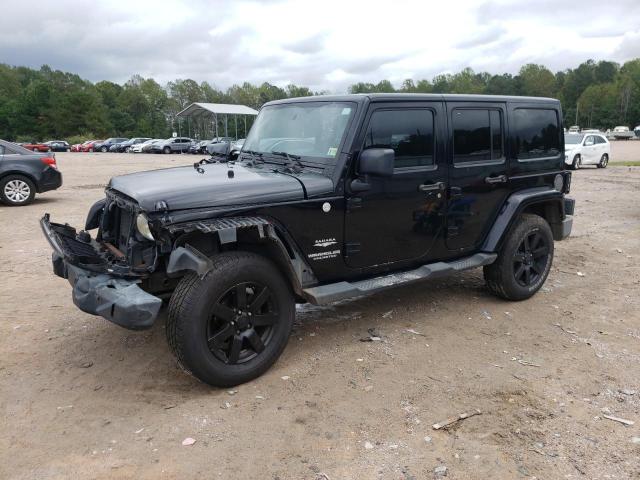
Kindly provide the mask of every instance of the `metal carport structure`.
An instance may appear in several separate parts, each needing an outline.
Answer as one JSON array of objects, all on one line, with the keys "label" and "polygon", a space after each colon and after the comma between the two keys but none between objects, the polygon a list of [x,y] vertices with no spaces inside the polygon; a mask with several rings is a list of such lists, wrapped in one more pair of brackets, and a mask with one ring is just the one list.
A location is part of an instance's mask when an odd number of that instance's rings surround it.
[{"label": "metal carport structure", "polygon": [[[177,119],[186,118],[188,122],[189,137],[191,134],[191,126],[193,122],[194,132],[200,134],[195,136],[201,139],[204,139],[221,136],[222,131],[224,131],[224,136],[229,137],[230,115],[232,122],[231,128],[235,134],[235,138],[238,139],[239,126],[242,134],[241,138],[245,137],[248,130],[247,117],[251,117],[249,127],[258,111],[245,105],[231,104],[205,103],[197,102],[191,104],[176,115]],[[239,125],[239,116],[242,121]]]}]

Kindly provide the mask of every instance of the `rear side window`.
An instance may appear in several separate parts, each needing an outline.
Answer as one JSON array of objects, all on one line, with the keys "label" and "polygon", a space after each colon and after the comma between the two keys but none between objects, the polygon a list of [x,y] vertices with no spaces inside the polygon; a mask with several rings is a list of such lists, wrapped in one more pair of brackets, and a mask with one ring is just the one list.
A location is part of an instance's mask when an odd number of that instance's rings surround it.
[{"label": "rear side window", "polygon": [[503,157],[503,133],[501,111],[494,109],[454,109],[452,119],[454,135],[454,163],[458,163],[499,160]]},{"label": "rear side window", "polygon": [[432,111],[427,109],[404,109],[402,110],[378,110],[373,113],[366,135],[364,149],[371,148],[389,148],[395,151],[395,168],[401,168],[434,165],[434,115]]},{"label": "rear side window", "polygon": [[517,108],[514,112],[514,135],[516,146],[517,158],[520,160],[528,160],[532,159],[554,157],[559,155],[561,151],[558,118],[556,110],[550,109],[539,109]]}]

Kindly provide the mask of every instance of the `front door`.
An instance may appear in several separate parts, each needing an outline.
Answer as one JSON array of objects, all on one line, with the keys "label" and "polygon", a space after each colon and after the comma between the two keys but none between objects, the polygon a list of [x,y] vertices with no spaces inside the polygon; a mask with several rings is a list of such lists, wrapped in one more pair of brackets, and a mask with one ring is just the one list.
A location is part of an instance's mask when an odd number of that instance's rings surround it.
[{"label": "front door", "polygon": [[447,230],[446,245],[449,250],[462,252],[478,246],[486,234],[509,192],[508,185],[506,154],[505,129],[506,108],[504,103],[485,103],[447,102],[447,109],[451,134],[450,138],[451,146],[449,153],[450,166],[449,175],[449,189],[450,197],[447,215]]},{"label": "front door", "polygon": [[596,151],[597,149],[595,142],[596,136],[590,135],[585,138],[582,150],[583,154],[582,163],[585,164],[592,164],[597,163],[596,159],[597,155]]},{"label": "front door", "polygon": [[[354,194],[347,199],[347,210],[345,218],[345,253],[347,266],[358,268],[363,268],[402,261],[425,259],[437,241],[442,239],[444,227],[444,209],[446,205],[446,163],[444,159],[444,110],[442,102],[418,102],[404,103],[373,103],[365,122],[365,128],[358,151],[370,148],[392,148],[395,153],[395,168],[392,176],[383,178],[370,176],[367,180],[371,188],[366,192]],[[354,180],[352,175],[347,181]]]}]

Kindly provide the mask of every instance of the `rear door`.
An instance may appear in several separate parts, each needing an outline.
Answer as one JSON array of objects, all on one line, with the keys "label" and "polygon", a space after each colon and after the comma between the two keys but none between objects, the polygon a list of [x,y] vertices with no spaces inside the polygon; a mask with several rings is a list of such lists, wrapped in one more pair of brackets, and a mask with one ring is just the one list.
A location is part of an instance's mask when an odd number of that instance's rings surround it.
[{"label": "rear door", "polygon": [[442,242],[446,201],[445,193],[447,173],[444,149],[445,120],[443,102],[381,102],[372,103],[364,123],[365,128],[358,144],[358,151],[370,148],[392,148],[395,153],[394,174],[390,177],[369,177],[370,190],[348,196],[345,218],[345,254],[348,267],[363,268],[379,265],[427,258],[435,245]]},{"label": "rear door", "polygon": [[499,102],[495,103],[481,102],[447,102],[450,137],[449,206],[447,212],[447,227],[446,244],[448,249],[457,252],[471,250],[480,244],[509,193],[507,172],[505,132],[506,132],[506,104]]}]

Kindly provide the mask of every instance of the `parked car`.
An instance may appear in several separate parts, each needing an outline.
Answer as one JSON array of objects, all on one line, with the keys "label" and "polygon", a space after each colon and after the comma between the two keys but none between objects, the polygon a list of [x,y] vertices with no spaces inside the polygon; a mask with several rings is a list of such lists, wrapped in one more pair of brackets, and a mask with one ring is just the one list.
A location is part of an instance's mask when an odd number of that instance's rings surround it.
[{"label": "parked car", "polygon": [[215,137],[210,140],[204,140],[196,143],[192,143],[189,152],[195,154],[203,154],[207,153],[207,149],[208,145],[220,143],[230,143],[234,141],[234,137]]},{"label": "parked car", "polygon": [[576,170],[585,165],[597,165],[598,168],[606,168],[609,162],[611,150],[609,142],[604,134],[589,134],[581,133],[579,134],[569,134],[565,135],[565,164],[571,168]]},{"label": "parked car", "polygon": [[150,153],[150,150],[153,144],[155,143],[164,141],[164,139],[150,139],[142,143],[134,145],[130,148],[130,152],[135,153]]},{"label": "parked car", "polygon": [[93,146],[94,151],[98,151],[104,153],[108,152],[112,145],[124,142],[129,139],[125,138],[113,137],[100,142],[96,142]]},{"label": "parked car", "polygon": [[636,137],[640,138],[640,125],[639,125],[635,127],[634,132],[635,133]]},{"label": "parked car", "polygon": [[191,147],[190,145],[189,153],[195,154],[199,154],[206,153],[206,145],[211,141],[209,140],[203,140],[201,141],[192,143]]},{"label": "parked car", "polygon": [[21,146],[23,146],[22,147],[35,152],[47,152],[51,151],[51,147],[48,145],[44,143],[36,142],[28,142],[24,143],[17,144]]},{"label": "parked car", "polygon": [[59,152],[66,152],[70,151],[70,146],[68,142],[60,140],[53,140],[46,142],[43,144],[48,146],[50,150],[48,151]]},{"label": "parked car", "polygon": [[187,137],[173,137],[162,141],[155,143],[151,146],[150,151],[154,153],[163,153],[167,154],[172,153],[183,153],[188,152],[192,144],[193,140]]},{"label": "parked car", "polygon": [[611,133],[611,135],[614,139],[619,140],[628,140],[634,137],[634,132],[630,131],[629,127],[625,126],[616,126]]},{"label": "parked car", "polygon": [[94,146],[98,143],[103,142],[103,140],[91,140],[85,142],[80,146],[79,151],[82,152],[92,152],[96,151]]},{"label": "parked car", "polygon": [[109,150],[111,152],[122,152],[129,153],[132,146],[136,145],[141,144],[151,139],[150,138],[144,137],[135,137],[123,142],[112,145]]},{"label": "parked car", "polygon": [[[559,100],[498,96],[403,94],[374,94],[279,100],[263,105],[239,154],[186,166],[112,177],[104,197],[91,207],[82,231],[44,216],[40,225],[53,249],[53,273],[70,281],[74,303],[84,312],[96,314],[124,327],[137,330],[151,327],[158,316],[164,295],[171,295],[165,330],[169,345],[183,366],[205,383],[226,387],[246,382],[264,373],[283,352],[294,323],[297,303],[325,304],[481,266],[490,292],[509,301],[527,300],[543,286],[554,260],[554,243],[570,235],[575,201],[567,197],[572,173],[563,169],[564,153],[561,106]],[[96,230],[95,240],[86,232]]]},{"label": "parked car", "polygon": [[240,151],[245,141],[244,137],[243,139],[239,139],[232,142],[231,147],[232,150],[236,150]]},{"label": "parked car", "polygon": [[579,133],[580,131],[580,127],[578,126],[570,126],[568,132],[571,133]]},{"label": "parked car", "polygon": [[71,144],[70,151],[73,152],[79,152],[82,144],[73,144],[72,146]]},{"label": "parked car", "polygon": [[59,188],[62,184],[62,176],[57,166],[54,154],[45,154],[37,153],[10,142],[0,140],[0,201],[9,206],[22,206],[27,205],[33,201],[35,195]]}]

